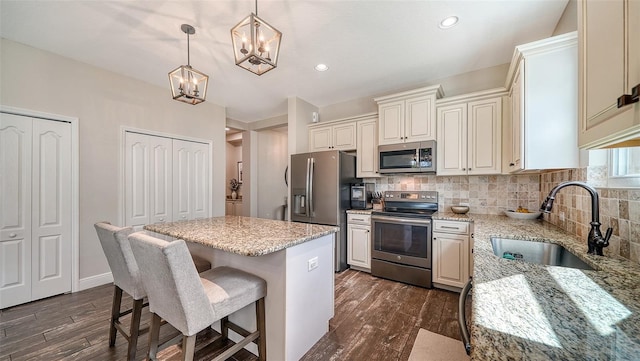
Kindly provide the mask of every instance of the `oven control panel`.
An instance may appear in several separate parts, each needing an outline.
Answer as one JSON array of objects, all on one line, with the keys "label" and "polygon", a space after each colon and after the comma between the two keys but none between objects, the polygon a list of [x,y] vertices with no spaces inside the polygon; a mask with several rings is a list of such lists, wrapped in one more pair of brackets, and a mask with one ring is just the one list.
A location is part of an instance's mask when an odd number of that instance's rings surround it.
[{"label": "oven control panel", "polygon": [[384,194],[384,199],[386,200],[398,202],[418,202],[437,203],[438,199],[438,191],[386,191]]}]

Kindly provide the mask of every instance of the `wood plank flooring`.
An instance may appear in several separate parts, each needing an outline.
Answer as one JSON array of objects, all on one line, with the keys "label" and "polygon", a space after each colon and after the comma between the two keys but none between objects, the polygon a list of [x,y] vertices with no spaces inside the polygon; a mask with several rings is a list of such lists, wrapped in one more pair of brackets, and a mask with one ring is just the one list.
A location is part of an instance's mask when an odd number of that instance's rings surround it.
[{"label": "wood plank flooring", "polygon": [[[330,331],[301,359],[305,361],[326,360],[368,360],[403,361],[407,360],[420,327],[459,340],[457,320],[457,293],[434,289],[430,290],[376,278],[360,271],[348,270],[335,276],[335,316],[330,322]],[[0,311],[0,361],[35,360],[122,360],[126,358],[127,342],[122,336],[118,335],[115,348],[108,348],[108,331],[113,285],[105,285],[73,294],[62,295],[6,309]],[[198,336],[197,347],[215,340],[215,343],[197,352],[197,360],[209,360],[231,344],[222,345],[217,332],[209,329]],[[159,353],[160,360],[180,360],[181,348],[175,344]],[[137,360],[144,360],[148,341],[145,333],[138,343]],[[236,361],[254,361],[258,358],[244,350],[229,360]],[[162,326],[161,339],[168,339],[178,333],[170,327]],[[142,319],[143,324],[147,324],[150,318],[146,307]],[[131,305],[131,298],[123,297],[123,307]],[[123,323],[129,322],[127,316]]]}]

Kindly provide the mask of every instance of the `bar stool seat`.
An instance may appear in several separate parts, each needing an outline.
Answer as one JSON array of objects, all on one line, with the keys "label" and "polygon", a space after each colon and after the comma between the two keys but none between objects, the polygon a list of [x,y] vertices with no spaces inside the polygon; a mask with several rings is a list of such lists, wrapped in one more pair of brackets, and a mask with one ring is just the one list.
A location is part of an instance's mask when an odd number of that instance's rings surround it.
[{"label": "bar stool seat", "polygon": [[[146,234],[134,233],[129,236],[132,251],[140,268],[143,283],[148,293],[150,311],[152,316],[148,358],[155,361],[158,349],[159,323],[162,318],[182,333],[182,344],[183,360],[192,360],[195,352],[195,338],[197,333],[211,326],[215,322],[221,319],[222,335],[226,339],[230,328],[245,338],[213,359],[217,361],[227,359],[251,342],[258,343],[259,360],[266,360],[265,309],[264,298],[266,294],[267,286],[264,280],[252,274],[229,267],[220,267],[198,274],[189,259],[189,252],[184,240],[168,242]],[[257,330],[251,333],[228,320],[229,315],[251,304],[255,302]]]},{"label": "bar stool seat", "polygon": [[[130,227],[121,228],[106,222],[98,222],[94,226],[111,270],[114,280],[114,289],[109,334],[109,347],[114,347],[118,331],[128,342],[127,360],[135,360],[138,337],[148,331],[148,327],[140,329],[140,325],[142,309],[149,305],[143,301],[147,295],[143,285],[138,266],[134,257],[127,237],[135,231]],[[198,268],[198,273],[211,269],[211,263],[199,257],[194,257],[193,262]],[[132,308],[121,311],[122,296],[124,291],[133,298]],[[121,325],[120,318],[131,313],[131,322],[128,331]]]}]

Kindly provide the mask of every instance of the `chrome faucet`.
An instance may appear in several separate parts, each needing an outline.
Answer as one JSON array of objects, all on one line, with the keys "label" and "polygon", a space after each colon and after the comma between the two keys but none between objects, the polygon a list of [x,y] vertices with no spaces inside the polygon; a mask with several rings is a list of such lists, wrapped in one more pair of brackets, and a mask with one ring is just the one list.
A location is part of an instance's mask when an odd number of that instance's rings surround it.
[{"label": "chrome faucet", "polygon": [[545,213],[550,213],[557,193],[561,189],[568,186],[577,186],[585,189],[591,194],[592,215],[592,219],[590,223],[591,227],[588,237],[588,254],[594,254],[603,256],[603,248],[609,246],[609,240],[612,234],[612,227],[608,228],[604,237],[603,236],[600,230],[599,213],[599,197],[596,189],[586,183],[574,181],[568,181],[559,184],[552,189],[549,195],[541,205],[540,210]]}]

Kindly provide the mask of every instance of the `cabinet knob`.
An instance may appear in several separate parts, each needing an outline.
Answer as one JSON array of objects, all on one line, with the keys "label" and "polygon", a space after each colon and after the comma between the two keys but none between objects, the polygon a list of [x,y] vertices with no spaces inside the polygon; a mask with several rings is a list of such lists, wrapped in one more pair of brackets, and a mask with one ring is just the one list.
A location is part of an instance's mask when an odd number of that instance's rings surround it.
[{"label": "cabinet knob", "polygon": [[11,233],[10,235],[9,233],[9,238],[14,238],[18,235],[15,233]]},{"label": "cabinet knob", "polygon": [[436,240],[438,238],[434,237],[433,236],[433,240]]},{"label": "cabinet knob", "polygon": [[164,218],[162,217],[158,220],[162,222],[164,221]]},{"label": "cabinet knob", "polygon": [[467,168],[462,168],[463,171],[467,170],[465,169]]},{"label": "cabinet knob", "polygon": [[509,166],[515,166],[515,163],[509,163]]},{"label": "cabinet knob", "polygon": [[187,217],[184,215],[182,215],[181,218],[184,219]]}]

